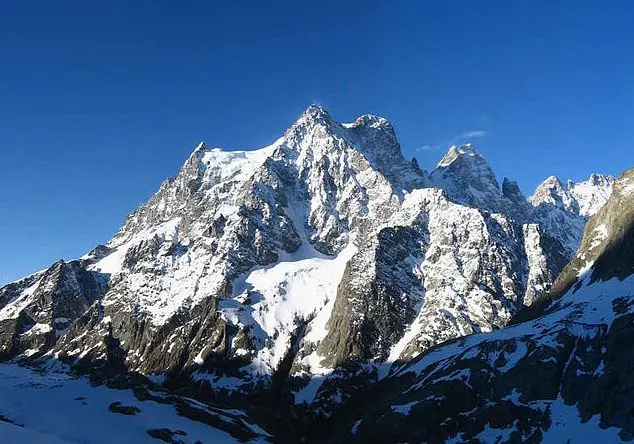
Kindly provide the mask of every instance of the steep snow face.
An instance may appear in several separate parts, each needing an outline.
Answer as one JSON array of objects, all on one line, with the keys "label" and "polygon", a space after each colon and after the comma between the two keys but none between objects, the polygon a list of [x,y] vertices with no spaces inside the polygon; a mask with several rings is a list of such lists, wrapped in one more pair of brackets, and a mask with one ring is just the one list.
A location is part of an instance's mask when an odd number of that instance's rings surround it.
[{"label": "steep snow face", "polygon": [[219,184],[230,181],[243,181],[247,179],[254,173],[256,169],[264,164],[265,160],[271,156],[276,148],[280,146],[284,140],[280,139],[268,147],[250,151],[226,151],[219,148],[208,149],[203,143],[197,149],[200,153],[198,157],[203,170],[202,174],[203,181],[213,184]]},{"label": "steep snow face", "polygon": [[607,202],[611,194],[615,180],[612,176],[608,176],[596,174],[592,174],[588,180],[576,183],[568,180],[567,187],[574,199],[578,202],[579,210],[579,214],[583,216],[591,216],[598,212],[603,205]]},{"label": "steep snow face", "polygon": [[[290,351],[298,331],[305,330],[304,341],[317,346],[326,334],[326,322],[330,318],[338,285],[347,263],[356,250],[355,244],[351,243],[334,258],[319,253],[306,244],[296,252],[288,255],[272,266],[254,270],[237,280],[234,285],[234,297],[220,301],[219,309],[223,317],[232,325],[242,330],[246,329],[255,333],[252,338],[252,349],[244,349],[235,353],[253,356],[252,363],[244,370],[257,375],[272,375]],[[272,347],[268,346],[271,337],[276,339]]]},{"label": "steep snow face", "polygon": [[[404,205],[405,211],[418,207],[419,228],[425,235],[425,253],[415,272],[420,276],[425,298],[420,305],[420,310],[404,336],[390,351],[390,358],[408,360],[418,355],[422,351],[442,341],[477,332],[500,328],[506,324],[521,301],[523,265],[521,246],[521,234],[509,219],[501,214],[489,215],[482,211],[452,203],[435,190],[418,190],[409,195]],[[397,215],[392,222],[396,225],[412,225],[411,221],[403,221]],[[484,263],[496,265],[489,269],[483,268]]]}]

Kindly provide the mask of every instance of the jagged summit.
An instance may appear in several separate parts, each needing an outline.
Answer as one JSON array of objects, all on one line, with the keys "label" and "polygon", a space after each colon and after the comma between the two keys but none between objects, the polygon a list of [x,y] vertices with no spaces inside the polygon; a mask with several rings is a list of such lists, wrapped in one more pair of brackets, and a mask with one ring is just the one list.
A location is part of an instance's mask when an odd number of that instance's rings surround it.
[{"label": "jagged summit", "polygon": [[513,207],[505,198],[495,175],[485,158],[470,144],[466,144],[457,147],[452,145],[430,175],[431,184],[446,191],[450,197],[458,202],[468,205],[482,208],[495,212],[506,212]]},{"label": "jagged summit", "polygon": [[303,112],[292,126],[312,125],[316,124],[329,125],[334,122],[330,114],[327,109],[320,105],[315,104],[311,104]]},{"label": "jagged summit", "polygon": [[483,159],[479,152],[473,147],[471,143],[458,146],[454,145],[450,146],[448,151],[439,162],[437,165],[437,168],[443,168],[447,167],[457,160],[462,156],[474,157],[478,157]]},{"label": "jagged summit", "polygon": [[[324,106],[317,104],[310,104],[300,116],[295,124],[309,121],[316,122],[326,122],[330,123],[334,121],[329,111]],[[357,117],[352,123],[336,123],[339,125],[346,128],[365,126],[370,126],[374,127],[383,126],[391,126],[390,122],[385,118],[371,114],[364,114]]]},{"label": "jagged summit", "polygon": [[569,192],[568,188],[555,176],[551,175],[538,186],[534,193],[529,199],[530,203],[536,206],[543,203],[550,204],[572,212],[578,213],[579,211],[578,205]]},{"label": "jagged summit", "polygon": [[198,145],[196,146],[195,151],[201,151],[206,150],[212,148],[204,141],[200,141]]},{"label": "jagged summit", "polygon": [[465,172],[467,171],[474,174],[479,173],[484,174],[488,180],[491,180],[499,188],[497,180],[485,157],[470,143],[458,146],[454,145],[450,147],[447,152],[439,162],[436,167],[435,171],[453,169],[457,172],[459,170]]},{"label": "jagged summit", "polygon": [[375,128],[382,127],[390,128],[393,132],[393,128],[390,122],[386,119],[382,117],[371,114],[364,114],[355,119],[352,123],[342,123],[342,126],[346,128],[362,127],[367,126]]},{"label": "jagged summit", "polygon": [[615,180],[612,176],[599,174],[592,174],[588,180],[579,182],[569,180],[564,184],[560,179],[555,176],[550,176],[538,186],[533,195],[529,198],[529,202],[534,206],[538,206],[541,204],[551,205],[582,216],[588,216],[595,213],[607,200],[610,196],[613,185]]},{"label": "jagged summit", "polygon": [[[586,182],[592,185],[598,185],[603,186],[606,184],[612,184],[617,180],[613,176],[609,175],[600,174],[592,173],[589,178]],[[578,183],[572,180],[567,181],[569,187],[573,186]],[[580,182],[583,183],[585,182]]]},{"label": "jagged summit", "polygon": [[306,108],[302,114],[302,116],[325,117],[330,117],[330,113],[329,112],[325,107],[321,105],[316,103],[312,103]]},{"label": "jagged summit", "polygon": [[538,186],[534,194],[528,198],[531,208],[532,218],[547,230],[551,236],[558,240],[566,250],[566,256],[572,256],[581,243],[581,235],[589,216],[595,214],[608,200],[612,192],[614,180],[611,176],[593,175],[588,181],[576,182],[569,181],[565,184],[555,176],[550,176]]},{"label": "jagged summit", "polygon": [[[199,144],[181,170],[179,176],[187,176],[192,184],[210,175],[204,170],[226,168],[228,163],[240,162],[244,159],[256,159],[258,164],[262,164],[268,159],[299,156],[300,162],[309,159],[313,161],[320,157],[347,156],[346,151],[355,152],[365,158],[372,166],[389,180],[395,192],[400,196],[405,191],[427,186],[426,175],[415,161],[408,161],[404,159],[394,128],[388,120],[382,117],[370,114],[361,115],[350,123],[337,123],[323,106],[312,103],[284,133],[282,137],[269,147],[246,151],[235,151],[212,147],[204,142]],[[229,175],[219,171],[213,177]],[[249,167],[243,174],[254,169]],[[252,166],[254,162],[245,162]]]}]

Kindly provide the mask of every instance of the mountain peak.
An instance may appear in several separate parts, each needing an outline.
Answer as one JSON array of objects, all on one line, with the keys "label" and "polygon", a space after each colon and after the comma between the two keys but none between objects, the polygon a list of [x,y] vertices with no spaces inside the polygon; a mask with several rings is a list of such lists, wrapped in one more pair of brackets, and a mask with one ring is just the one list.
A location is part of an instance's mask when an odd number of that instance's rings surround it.
[{"label": "mountain peak", "polygon": [[602,174],[592,173],[590,176],[589,180],[592,184],[597,185],[602,184],[607,182],[612,183],[616,180],[615,179],[614,177],[610,175],[606,175]]},{"label": "mountain peak", "polygon": [[316,104],[310,104],[306,109],[301,115],[297,122],[304,121],[331,121],[332,119],[329,112],[323,106]]},{"label": "mountain peak", "polygon": [[546,204],[555,206],[570,212],[577,213],[579,212],[578,204],[570,193],[568,186],[564,185],[558,177],[551,175],[540,184],[536,189],[533,195],[529,198],[529,202],[534,206],[537,206],[541,204]]},{"label": "mountain peak", "polygon": [[560,179],[555,176],[550,176],[537,187],[533,195],[528,200],[533,206],[537,206],[543,203],[553,205],[583,216],[588,216],[597,212],[600,207],[609,199],[613,186],[615,180],[612,176],[600,174],[591,174],[588,180],[579,182],[568,180],[565,185]]},{"label": "mountain peak", "polygon": [[387,127],[392,128],[391,123],[386,119],[382,117],[371,114],[365,114],[358,117],[353,123],[341,125],[347,128],[366,127],[376,128],[383,127]]},{"label": "mountain peak", "polygon": [[579,182],[572,180],[568,180],[567,183],[568,187],[571,188],[577,185],[583,184],[596,185],[600,185],[598,186],[609,184],[615,182],[615,178],[613,176],[604,174],[592,173],[587,180]]},{"label": "mountain peak", "polygon": [[386,130],[395,136],[393,127],[389,121],[382,117],[368,113],[359,116],[351,123],[340,123],[335,121],[330,114],[327,109],[320,105],[316,104],[310,104],[300,116],[294,125],[318,124],[329,125],[335,124],[335,127],[340,127],[351,130],[361,130],[366,129],[377,130]]},{"label": "mountain peak", "polygon": [[553,175],[547,177],[540,186],[548,186],[563,187],[561,180],[557,177]]},{"label": "mountain peak", "polygon": [[211,148],[205,141],[200,141],[196,147],[194,151],[194,153],[197,153],[208,150]]},{"label": "mountain peak", "polygon": [[451,146],[448,151],[431,174],[432,183],[437,187],[443,189],[456,201],[469,205],[481,206],[493,211],[502,211],[504,206],[500,201],[502,195],[499,184],[493,172],[484,157],[470,144],[465,144],[460,146]]},{"label": "mountain peak", "polygon": [[320,127],[331,133],[336,132],[339,125],[332,118],[328,111],[320,105],[312,104],[307,107],[293,124],[285,131],[285,136],[289,136],[294,133],[297,138],[301,134],[308,134],[315,128]]},{"label": "mountain peak", "polygon": [[484,160],[477,150],[469,143],[462,145],[458,146],[454,145],[450,146],[448,151],[438,164],[437,167],[446,167],[448,166],[462,156],[477,157],[481,158]]}]

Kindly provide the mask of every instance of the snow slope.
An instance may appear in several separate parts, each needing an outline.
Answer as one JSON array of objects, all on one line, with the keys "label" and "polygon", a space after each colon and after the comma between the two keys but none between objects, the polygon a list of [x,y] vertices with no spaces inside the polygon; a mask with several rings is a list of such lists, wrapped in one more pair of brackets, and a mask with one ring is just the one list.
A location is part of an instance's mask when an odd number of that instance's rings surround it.
[{"label": "snow slope", "polygon": [[[72,378],[65,374],[41,372],[12,365],[0,364],[0,418],[0,441],[20,443],[76,443],[105,444],[116,442],[159,442],[147,434],[150,429],[167,429],[186,433],[174,436],[186,443],[235,443],[236,439],[228,433],[178,415],[174,406],[150,401],[139,401],[130,390],[116,390],[101,386],[93,386],[84,378]],[[124,406],[136,406],[141,410],[138,414],[130,416],[111,412],[108,407],[114,402],[119,402]],[[244,414],[234,411],[226,413],[227,419]],[[264,442],[263,437],[251,442]],[[261,429],[254,427],[261,434]]]}]

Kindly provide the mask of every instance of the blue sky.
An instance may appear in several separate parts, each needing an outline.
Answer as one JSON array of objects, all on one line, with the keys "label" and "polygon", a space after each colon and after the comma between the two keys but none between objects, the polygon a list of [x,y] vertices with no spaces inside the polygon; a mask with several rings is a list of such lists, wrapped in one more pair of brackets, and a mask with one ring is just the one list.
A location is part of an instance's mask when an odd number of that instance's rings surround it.
[{"label": "blue sky", "polygon": [[61,258],[75,258],[110,238],[128,213],[151,195],[163,179],[174,174],[199,140],[233,149],[257,148],[273,142],[310,102],[322,103],[338,120],[347,121],[367,112],[388,117],[396,128],[406,157],[416,156],[423,167],[432,168],[450,143],[470,140],[487,157],[497,174],[518,180],[526,195],[549,174],[580,180],[595,171],[616,174],[631,165],[634,130],[634,35],[632,2],[471,1],[387,2],[163,2],[159,1],[43,2],[9,0],[0,4],[0,243],[0,283],[43,268]]}]

